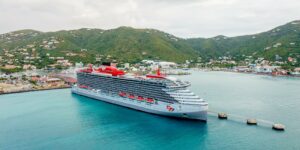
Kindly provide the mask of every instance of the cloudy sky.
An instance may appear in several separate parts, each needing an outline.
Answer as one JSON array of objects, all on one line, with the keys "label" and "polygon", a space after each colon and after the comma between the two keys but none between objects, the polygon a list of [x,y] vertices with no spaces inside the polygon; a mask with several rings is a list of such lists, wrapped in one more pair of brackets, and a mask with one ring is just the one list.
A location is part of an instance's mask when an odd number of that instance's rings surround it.
[{"label": "cloudy sky", "polygon": [[218,35],[234,36],[238,35],[249,34],[265,31],[282,24],[295,20],[300,20],[300,0],[0,0],[0,33],[5,33],[11,31],[22,29],[34,29],[42,31],[53,31],[65,29],[74,29],[86,27],[91,28],[111,29],[121,26],[129,26],[137,28],[153,28],[165,31],[180,37],[188,38],[189,37],[212,37]]}]

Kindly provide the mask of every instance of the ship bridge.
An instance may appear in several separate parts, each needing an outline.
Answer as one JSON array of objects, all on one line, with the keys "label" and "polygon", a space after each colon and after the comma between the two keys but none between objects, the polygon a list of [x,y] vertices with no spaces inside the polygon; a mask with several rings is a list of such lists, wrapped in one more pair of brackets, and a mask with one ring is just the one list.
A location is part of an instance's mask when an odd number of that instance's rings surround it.
[{"label": "ship bridge", "polygon": [[191,85],[190,82],[186,81],[183,81],[178,79],[174,77],[166,77],[165,79],[167,80],[166,85],[167,88],[176,89],[185,88]]}]

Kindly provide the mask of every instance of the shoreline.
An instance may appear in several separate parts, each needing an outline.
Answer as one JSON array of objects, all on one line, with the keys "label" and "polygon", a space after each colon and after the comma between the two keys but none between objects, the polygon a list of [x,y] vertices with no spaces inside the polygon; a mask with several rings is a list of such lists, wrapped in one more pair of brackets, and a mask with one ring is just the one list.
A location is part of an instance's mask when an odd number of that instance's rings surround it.
[{"label": "shoreline", "polygon": [[18,91],[8,92],[4,93],[0,93],[0,95],[14,94],[19,93],[33,92],[42,91],[53,90],[60,89],[64,89],[71,88],[71,86],[66,86],[68,87],[57,87],[53,88],[39,89],[24,90]]},{"label": "shoreline", "polygon": [[[192,68],[192,70],[197,71],[209,71],[226,72],[234,73],[243,74],[260,75],[261,77],[261,75],[273,77],[285,77],[296,78],[300,78],[300,76],[288,75],[275,75],[264,73],[247,72],[242,72],[227,70],[207,70]],[[8,92],[0,93],[0,97],[2,95],[13,94],[29,92],[33,92],[42,91],[52,90],[63,89],[71,88],[71,86],[67,86],[63,87],[56,87],[52,88],[38,89],[23,90],[17,91]],[[191,75],[189,74],[174,74],[179,76],[184,75]]]},{"label": "shoreline", "polygon": [[248,72],[243,72],[229,71],[223,71],[226,72],[230,72],[234,73],[247,74],[258,75],[262,75],[274,77],[288,77],[295,78],[299,78],[300,76],[290,75],[275,75],[267,73],[262,73]]},{"label": "shoreline", "polygon": [[258,75],[262,75],[274,77],[287,77],[296,78],[300,78],[300,76],[294,75],[274,75],[270,73],[265,73],[249,72],[241,72],[237,71],[225,70],[213,70],[197,69],[193,69],[196,71],[203,71],[208,72],[212,71],[221,72],[227,72],[234,73],[247,74]]}]

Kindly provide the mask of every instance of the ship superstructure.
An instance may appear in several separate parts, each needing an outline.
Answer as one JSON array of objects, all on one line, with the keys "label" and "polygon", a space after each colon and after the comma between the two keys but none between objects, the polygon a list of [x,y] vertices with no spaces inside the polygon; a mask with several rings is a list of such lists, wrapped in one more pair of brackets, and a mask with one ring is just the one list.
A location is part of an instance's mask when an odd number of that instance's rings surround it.
[{"label": "ship superstructure", "polygon": [[72,87],[72,92],[81,95],[93,98],[107,102],[142,111],[155,114],[169,116],[196,119],[206,121],[207,115],[208,103],[187,89],[190,83],[179,80],[173,77],[169,77],[160,73],[159,68],[156,74],[151,74],[144,76],[138,76],[126,74],[122,70],[118,70],[116,67],[110,66],[103,66],[95,69],[91,65],[87,68],[82,69],[77,72],[77,84]]}]

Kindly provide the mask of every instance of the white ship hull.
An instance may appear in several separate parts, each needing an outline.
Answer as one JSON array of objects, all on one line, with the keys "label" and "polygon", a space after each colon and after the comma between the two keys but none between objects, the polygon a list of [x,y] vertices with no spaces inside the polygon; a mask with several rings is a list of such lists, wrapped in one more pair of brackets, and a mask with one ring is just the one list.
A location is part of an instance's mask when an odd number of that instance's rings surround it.
[{"label": "white ship hull", "polygon": [[[141,111],[159,115],[174,117],[185,118],[190,119],[194,119],[204,121],[208,120],[207,119],[207,115],[208,105],[207,103],[199,104],[189,104],[173,103],[173,104],[160,101],[158,101],[155,103],[150,104],[152,103],[143,102],[136,100],[130,99],[126,97],[122,97],[118,95],[111,95],[95,90],[91,90],[80,88],[76,86],[72,86],[72,93],[73,93],[88,97],[103,101],[114,104],[134,109]],[[168,107],[173,109],[167,109]]]}]

